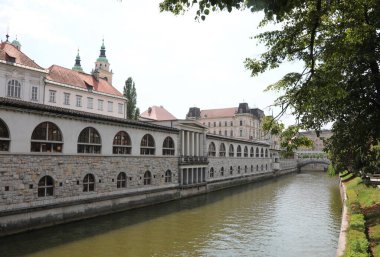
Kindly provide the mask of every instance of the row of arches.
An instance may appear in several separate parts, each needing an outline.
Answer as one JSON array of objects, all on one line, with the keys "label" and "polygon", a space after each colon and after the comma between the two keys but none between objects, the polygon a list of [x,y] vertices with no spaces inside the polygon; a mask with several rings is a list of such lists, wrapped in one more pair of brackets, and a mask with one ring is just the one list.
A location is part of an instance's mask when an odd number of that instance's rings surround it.
[{"label": "row of arches", "polygon": [[[41,178],[38,183],[38,187],[37,192],[38,197],[42,197],[53,196],[56,186],[53,177],[46,175]],[[91,173],[87,173],[83,178],[82,183],[82,192],[92,192],[96,190],[96,182],[95,175]],[[117,189],[127,188],[127,182],[128,180],[126,172],[121,172],[116,176],[116,181],[112,180],[114,183]],[[144,173],[143,180],[143,185],[151,185],[153,177],[151,172],[148,170]],[[165,183],[172,183],[172,174],[171,170],[166,170],[164,175]],[[78,180],[77,182],[78,186],[80,183]]]},{"label": "row of arches", "polygon": [[[248,146],[244,146],[243,152],[241,145],[238,145],[236,151],[236,157],[248,157],[255,158],[253,157],[260,158],[268,158],[269,156],[269,152],[267,148],[258,147],[254,148],[253,146],[248,149]],[[221,143],[219,146],[218,156],[223,157],[227,157],[227,153],[229,157],[235,157],[235,149],[233,144],[229,145],[228,153],[226,151],[226,147],[224,143]],[[210,156],[215,157],[217,153],[215,143],[211,141],[208,147],[208,156]]]},{"label": "row of arches", "polygon": [[[63,146],[64,142],[62,133],[60,129],[56,124],[46,121],[48,122],[43,122],[36,126],[31,135],[31,152],[54,152],[58,153],[63,151]],[[101,137],[98,131],[92,127],[86,127],[79,134],[77,142],[77,153],[84,153],[99,154],[101,153],[102,143]],[[113,154],[121,154],[126,155],[131,154],[132,146],[132,142],[129,134],[125,131],[120,131],[114,136],[113,143],[113,149],[112,147]],[[153,136],[149,134],[145,134],[142,138],[140,144],[140,155],[156,155],[156,145]],[[10,134],[7,125],[0,118],[0,151],[9,151],[10,139]],[[162,151],[162,155],[175,155],[175,146],[174,141],[169,135],[163,140]]]},{"label": "row of arches", "polygon": [[[268,171],[268,164],[261,164],[259,167],[258,163],[255,168],[254,165],[251,165],[250,168],[250,172],[252,173],[256,171],[256,172],[263,171]],[[232,166],[229,167],[229,170],[224,170],[226,169],[222,166],[219,171],[220,172],[220,176],[224,176],[226,175],[225,172],[229,172],[229,175],[233,175],[235,171],[234,172],[234,167]],[[209,177],[213,179],[216,174],[216,172],[214,168],[212,166],[209,170]],[[237,174],[241,174],[243,171],[241,166],[237,166]],[[244,173],[248,173],[248,167],[246,164],[244,167]]]}]

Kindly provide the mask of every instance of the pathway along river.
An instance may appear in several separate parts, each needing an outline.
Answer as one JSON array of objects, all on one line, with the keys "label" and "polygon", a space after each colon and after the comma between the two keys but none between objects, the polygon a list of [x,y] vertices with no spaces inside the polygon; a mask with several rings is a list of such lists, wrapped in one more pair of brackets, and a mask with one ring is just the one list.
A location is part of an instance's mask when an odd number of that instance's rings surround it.
[{"label": "pathway along river", "polygon": [[312,257],[322,257],[335,256],[341,220],[341,204],[337,179],[328,177],[324,172],[307,172],[284,176],[277,179],[224,190],[204,195],[158,205],[54,227],[8,237],[0,239],[0,256],[79,257],[160,256],[222,256],[295,257],[305,256]]}]

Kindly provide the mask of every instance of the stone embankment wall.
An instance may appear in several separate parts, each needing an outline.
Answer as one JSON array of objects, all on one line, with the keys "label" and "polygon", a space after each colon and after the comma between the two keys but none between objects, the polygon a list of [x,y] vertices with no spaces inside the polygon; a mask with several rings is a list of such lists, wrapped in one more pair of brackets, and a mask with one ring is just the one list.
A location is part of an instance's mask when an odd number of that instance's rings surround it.
[{"label": "stone embankment wall", "polygon": [[[103,214],[170,200],[178,198],[177,186],[178,182],[178,157],[137,157],[115,156],[84,156],[78,155],[72,156],[27,154],[1,154],[0,159],[1,166],[0,171],[0,235],[26,230],[31,228],[51,225]],[[45,176],[53,177],[53,196],[38,196],[39,181]],[[84,177],[89,173],[95,176],[94,191],[84,192]],[[117,188],[117,175],[123,171],[126,175],[126,187]],[[150,184],[144,186],[144,175],[147,170],[151,175]],[[171,181],[167,181],[165,174],[169,169],[171,173]]]},{"label": "stone embankment wall", "polygon": [[[211,158],[207,169],[206,182],[186,187],[180,186],[178,172],[178,157],[132,156],[65,155],[25,154],[0,154],[0,166],[0,236],[96,216],[159,203],[239,185],[273,177],[278,175],[292,172],[296,170],[296,160],[287,160],[280,163],[283,170],[273,172],[270,158],[255,159],[243,158]],[[50,176],[54,179],[53,196],[38,197],[39,181],[45,176]],[[89,173],[93,174],[95,178],[95,187],[93,192],[84,192],[83,178]],[[127,176],[126,188],[117,188],[117,177],[120,172],[125,172]],[[151,180],[149,185],[144,185],[144,175],[147,170],[151,173]],[[165,173],[169,169],[171,173],[171,181],[167,180]],[[210,177],[209,170],[214,167],[214,176]],[[224,166],[224,174],[219,173]],[[232,174],[229,173],[232,166]]]}]

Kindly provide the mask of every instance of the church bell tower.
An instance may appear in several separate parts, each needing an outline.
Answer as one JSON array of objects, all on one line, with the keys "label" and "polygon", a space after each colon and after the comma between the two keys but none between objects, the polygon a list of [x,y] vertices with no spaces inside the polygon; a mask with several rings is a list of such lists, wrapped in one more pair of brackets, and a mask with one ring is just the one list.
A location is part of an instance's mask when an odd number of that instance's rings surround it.
[{"label": "church bell tower", "polygon": [[100,50],[100,54],[95,63],[95,71],[96,69],[99,73],[99,78],[102,78],[106,80],[111,84],[112,84],[112,74],[113,76],[112,70],[109,69],[110,65],[107,58],[106,57],[106,51],[104,43],[104,39],[103,38],[102,45]]}]

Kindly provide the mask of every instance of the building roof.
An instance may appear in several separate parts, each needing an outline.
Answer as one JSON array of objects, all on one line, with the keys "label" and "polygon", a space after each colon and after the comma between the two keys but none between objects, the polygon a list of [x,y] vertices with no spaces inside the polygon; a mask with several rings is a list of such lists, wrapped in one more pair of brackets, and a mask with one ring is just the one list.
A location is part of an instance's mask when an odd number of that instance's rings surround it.
[{"label": "building roof", "polygon": [[57,65],[53,65],[48,68],[49,72],[47,76],[47,80],[76,87],[87,90],[90,85],[93,91],[114,95],[120,97],[124,96],[115,88],[105,80],[100,77],[98,81],[93,75],[73,70],[69,69]]},{"label": "building roof", "polygon": [[177,120],[177,118],[169,112],[162,106],[154,106],[150,107],[139,116],[142,118],[144,118],[150,120],[162,121],[167,120]]},{"label": "building roof", "polygon": [[137,128],[144,128],[161,131],[167,131],[177,133],[180,131],[178,129],[166,126],[155,124],[149,122],[129,120],[123,118],[119,118],[105,115],[92,113],[66,108],[56,106],[52,106],[38,103],[30,102],[10,98],[0,97],[0,109],[9,108],[14,109],[20,111],[32,112],[37,112],[43,115],[52,115],[57,116],[57,114],[61,117],[77,118],[83,121],[87,120],[99,122],[105,122],[109,124],[119,124]]},{"label": "building roof", "polygon": [[238,108],[236,107],[232,107],[230,108],[212,109],[205,110],[201,110],[201,118],[210,118],[227,117],[231,117],[235,115],[238,110]]},{"label": "building roof", "polygon": [[[0,60],[6,61],[8,62],[13,62],[17,64],[25,66],[36,69],[44,70],[42,67],[37,64],[31,59],[26,55],[9,42],[1,42],[0,45]],[[14,60],[10,61],[10,59]]]}]

